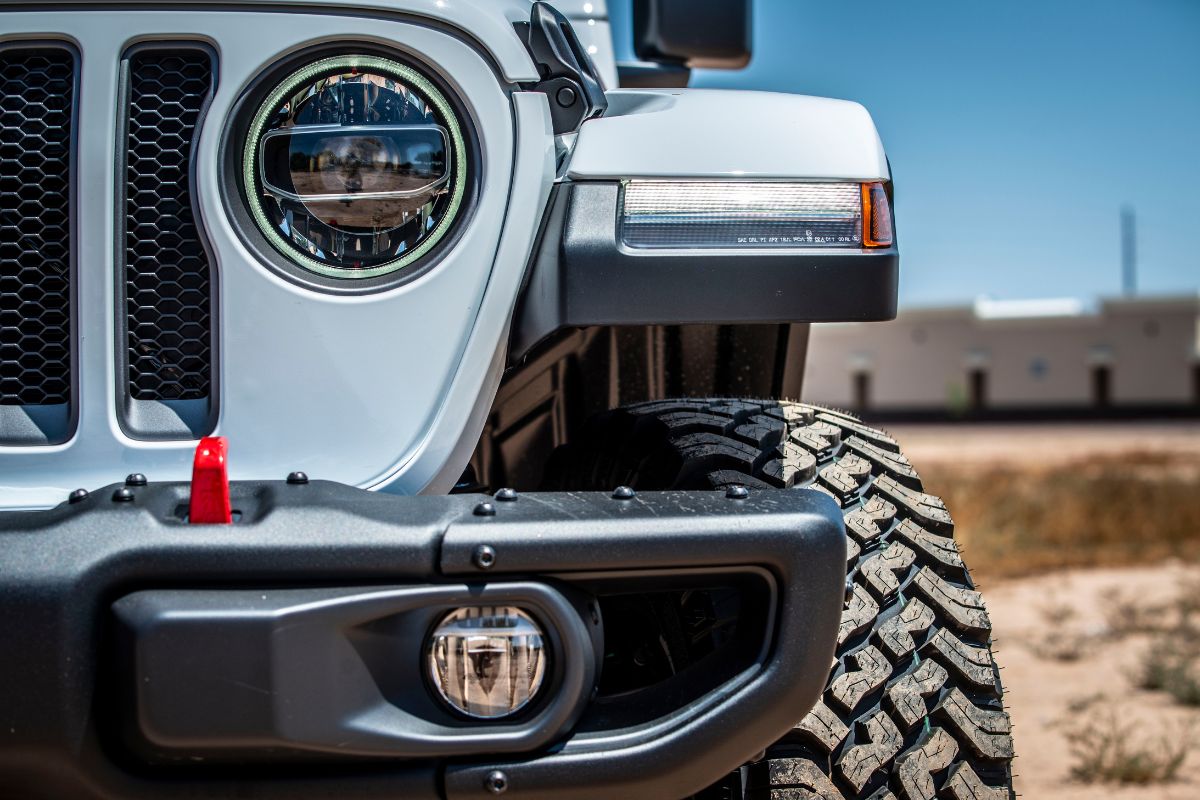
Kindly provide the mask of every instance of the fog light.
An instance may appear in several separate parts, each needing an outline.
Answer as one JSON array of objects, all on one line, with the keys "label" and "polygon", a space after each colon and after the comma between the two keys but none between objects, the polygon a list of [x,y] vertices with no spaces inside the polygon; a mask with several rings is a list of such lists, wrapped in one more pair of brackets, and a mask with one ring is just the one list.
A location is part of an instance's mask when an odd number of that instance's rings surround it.
[{"label": "fog light", "polygon": [[428,655],[430,677],[441,697],[456,711],[475,718],[500,718],[516,713],[534,699],[543,683],[546,657],[543,631],[527,612],[512,606],[460,607],[444,617],[432,633]]}]

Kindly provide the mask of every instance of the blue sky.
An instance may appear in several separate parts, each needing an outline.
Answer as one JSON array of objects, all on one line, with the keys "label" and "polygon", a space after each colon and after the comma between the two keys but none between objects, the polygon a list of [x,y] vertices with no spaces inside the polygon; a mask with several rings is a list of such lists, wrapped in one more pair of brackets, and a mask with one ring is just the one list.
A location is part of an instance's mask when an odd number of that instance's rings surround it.
[{"label": "blue sky", "polygon": [[[1137,211],[1140,294],[1193,292],[1200,288],[1200,0],[996,0],[863,0],[831,3],[814,0],[755,0],[755,55],[747,70],[737,72],[697,71],[692,86],[763,89],[853,99],[869,108],[892,162],[902,260],[900,299],[903,306],[954,303],[986,294],[998,299],[1073,296],[1087,299],[1120,293],[1119,209],[1127,203]],[[628,0],[609,0],[614,24],[621,26]]]}]

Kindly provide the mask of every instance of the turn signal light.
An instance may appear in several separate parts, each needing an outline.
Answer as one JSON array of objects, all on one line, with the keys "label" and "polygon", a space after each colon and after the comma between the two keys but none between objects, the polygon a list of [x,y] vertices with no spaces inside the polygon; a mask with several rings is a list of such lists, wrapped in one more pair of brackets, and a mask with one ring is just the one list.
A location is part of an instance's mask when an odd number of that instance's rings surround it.
[{"label": "turn signal light", "polygon": [[884,184],[876,182],[862,185],[862,213],[863,227],[862,242],[864,247],[881,247],[893,245],[893,230],[890,203]]}]

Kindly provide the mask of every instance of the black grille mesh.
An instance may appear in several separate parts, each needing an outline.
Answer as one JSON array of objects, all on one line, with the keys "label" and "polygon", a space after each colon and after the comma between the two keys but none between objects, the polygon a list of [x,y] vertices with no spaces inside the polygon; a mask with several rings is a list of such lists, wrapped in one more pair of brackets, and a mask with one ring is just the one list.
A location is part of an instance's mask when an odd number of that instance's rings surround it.
[{"label": "black grille mesh", "polygon": [[129,59],[125,213],[125,295],[127,323],[129,395],[137,400],[190,400],[208,398],[211,381],[211,268],[196,226],[190,194],[190,159],[201,111],[213,88],[212,60],[205,50],[136,51]]},{"label": "black grille mesh", "polygon": [[71,389],[70,319],[71,271],[71,240],[69,220],[72,120],[75,87],[73,54],[52,49],[28,50],[0,49],[0,405],[43,405],[69,402]]}]

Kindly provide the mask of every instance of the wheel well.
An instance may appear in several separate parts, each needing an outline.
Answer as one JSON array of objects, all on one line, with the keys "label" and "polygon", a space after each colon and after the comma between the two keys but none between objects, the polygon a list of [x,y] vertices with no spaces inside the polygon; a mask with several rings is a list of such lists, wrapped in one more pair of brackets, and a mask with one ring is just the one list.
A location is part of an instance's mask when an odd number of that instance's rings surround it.
[{"label": "wheel well", "polygon": [[639,401],[678,397],[725,396],[798,399],[801,391],[809,328],[807,324],[749,324],[741,325],[715,325],[600,327],[559,330],[506,370],[474,454],[456,490],[471,491],[509,486],[527,490],[540,485],[544,463],[555,448],[571,441],[591,414]]}]

